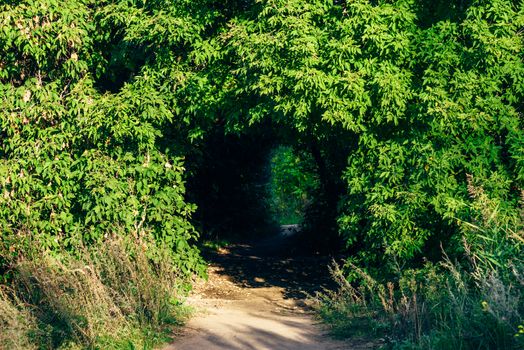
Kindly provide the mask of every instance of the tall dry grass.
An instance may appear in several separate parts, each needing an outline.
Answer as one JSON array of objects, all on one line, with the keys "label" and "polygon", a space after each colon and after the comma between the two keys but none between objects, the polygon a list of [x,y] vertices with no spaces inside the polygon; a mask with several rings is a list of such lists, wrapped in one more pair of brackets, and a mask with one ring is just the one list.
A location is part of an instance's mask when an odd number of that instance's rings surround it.
[{"label": "tall dry grass", "polygon": [[4,287],[0,289],[0,349],[10,349],[14,350],[31,349],[37,348],[31,341],[32,334],[37,328],[36,320],[24,304],[8,288]]},{"label": "tall dry grass", "polygon": [[164,339],[166,327],[182,320],[182,315],[177,299],[183,283],[167,253],[158,248],[154,252],[157,263],[150,258],[151,246],[142,240],[111,237],[102,244],[88,248],[79,248],[75,255],[63,254],[59,257],[36,250],[13,263],[10,289],[0,290],[0,349],[60,348],[65,349],[89,348],[110,349],[149,348],[155,343]]},{"label": "tall dry grass", "polygon": [[[473,223],[464,223],[463,240],[464,255],[461,261],[449,258],[445,253],[443,261],[416,269],[398,270],[396,278],[381,283],[356,265],[347,262],[343,272],[336,264],[332,269],[332,274],[339,286],[338,290],[319,293],[314,300],[319,314],[332,328],[334,333],[346,337],[371,333],[384,340],[385,347],[394,349],[477,350],[482,349],[489,350],[498,349],[505,350],[524,349],[524,257],[523,253],[524,233],[524,211],[513,217],[500,211],[500,206],[489,199],[482,190],[471,185],[468,190],[475,200],[473,209],[480,214]],[[345,277],[348,270],[359,277],[356,284],[349,283]]]},{"label": "tall dry grass", "polygon": [[358,288],[347,282],[340,268],[334,267],[331,272],[339,284],[338,290],[321,292],[316,296],[315,303],[320,316],[331,326],[335,334],[343,337],[364,336],[371,335],[385,340],[386,347],[397,349],[500,349],[509,350],[524,348],[524,336],[518,336],[524,321],[524,307],[522,278],[524,271],[522,267],[511,267],[515,274],[510,277],[503,277],[495,270],[473,277],[469,271],[462,270],[455,263],[447,262],[439,266],[429,265],[418,271],[405,271],[396,282],[379,283],[356,266],[354,271],[361,275],[361,283]]}]

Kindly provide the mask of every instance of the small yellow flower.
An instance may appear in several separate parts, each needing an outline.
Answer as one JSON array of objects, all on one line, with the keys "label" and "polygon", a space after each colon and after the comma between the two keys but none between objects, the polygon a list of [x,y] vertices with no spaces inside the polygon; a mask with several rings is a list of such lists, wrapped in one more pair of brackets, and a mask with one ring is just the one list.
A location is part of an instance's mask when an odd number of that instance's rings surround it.
[{"label": "small yellow flower", "polygon": [[483,311],[487,312],[489,309],[489,305],[486,301],[482,301],[481,304]]},{"label": "small yellow flower", "polygon": [[524,335],[524,325],[519,325],[518,328],[518,330],[516,334],[515,333],[515,337],[521,337],[519,336]]}]

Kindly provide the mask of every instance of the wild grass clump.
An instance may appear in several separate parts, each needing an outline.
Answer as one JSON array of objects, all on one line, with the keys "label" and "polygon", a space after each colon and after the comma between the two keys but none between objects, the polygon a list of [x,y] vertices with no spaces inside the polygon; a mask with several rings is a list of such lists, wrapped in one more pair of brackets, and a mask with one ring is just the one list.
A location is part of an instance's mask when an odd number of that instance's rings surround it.
[{"label": "wild grass clump", "polygon": [[22,349],[36,349],[35,345],[31,341],[34,331],[38,328],[34,317],[21,301],[6,287],[0,288],[0,349],[11,349],[15,350]]},{"label": "wild grass clump", "polygon": [[524,346],[524,337],[518,334],[524,319],[524,301],[521,296],[524,291],[524,286],[521,279],[524,268],[512,266],[515,275],[511,277],[503,277],[495,270],[473,276],[471,272],[460,270],[457,265],[447,261],[437,266],[429,264],[422,269],[404,271],[395,282],[380,283],[354,265],[354,270],[361,276],[360,287],[355,287],[346,280],[341,270],[336,266],[331,270],[340,287],[337,291],[326,291],[317,296],[317,309],[322,319],[331,325],[334,334],[342,337],[359,336],[374,336],[385,339],[387,347],[397,349],[515,349]]},{"label": "wild grass clump", "polygon": [[0,339],[0,349],[34,348],[55,349],[108,349],[151,348],[154,344],[166,339],[168,326],[181,321],[183,317],[183,311],[177,300],[183,281],[170,261],[168,253],[155,247],[155,259],[150,258],[151,248],[142,240],[113,237],[99,245],[78,249],[76,255],[66,254],[55,256],[43,251],[33,251],[13,263],[10,288],[0,291]]},{"label": "wild grass clump", "polygon": [[[317,310],[321,318],[331,325],[334,334],[345,337],[362,335],[373,336],[384,339],[384,348],[397,349],[437,349],[441,350],[476,349],[524,349],[524,263],[522,251],[524,234],[522,216],[515,220],[508,220],[506,215],[503,222],[499,220],[496,206],[486,198],[481,190],[470,188],[470,192],[475,191],[475,204],[482,209],[480,219],[464,225],[462,246],[463,258],[458,255],[453,259],[444,253],[444,259],[437,263],[427,263],[422,267],[415,269],[397,269],[395,278],[386,279],[370,275],[363,269],[349,262],[344,267],[344,271],[337,265],[333,265],[332,274],[339,286],[338,290],[321,292],[316,299]],[[350,284],[346,277],[349,272],[356,277]]]}]

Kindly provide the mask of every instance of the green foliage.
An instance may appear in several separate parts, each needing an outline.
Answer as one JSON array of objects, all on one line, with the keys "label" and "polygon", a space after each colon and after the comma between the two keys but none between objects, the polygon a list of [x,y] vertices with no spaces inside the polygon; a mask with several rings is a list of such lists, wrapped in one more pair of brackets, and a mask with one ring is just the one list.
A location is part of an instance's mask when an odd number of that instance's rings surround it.
[{"label": "green foliage", "polygon": [[470,5],[463,22],[440,21],[423,30],[415,30],[411,39],[414,55],[403,62],[411,71],[408,85],[403,88],[400,84],[392,95],[403,96],[399,90],[412,90],[411,97],[403,97],[399,106],[411,106],[403,111],[402,118],[392,118],[393,123],[384,124],[379,116],[389,109],[383,102],[374,105],[381,111],[372,114],[374,120],[380,123],[360,135],[358,150],[349,156],[349,165],[345,173],[350,195],[343,214],[339,220],[342,230],[349,238],[365,226],[370,245],[403,257],[410,257],[424,250],[425,244],[433,234],[445,241],[446,231],[453,231],[454,218],[469,219],[467,186],[468,176],[473,176],[493,197],[500,198],[505,211],[515,210],[519,193],[517,189],[522,187],[520,158],[522,157],[523,124],[517,101],[522,100],[522,61],[518,56],[522,47],[522,39],[519,33],[522,10],[508,2],[498,1],[491,7],[480,2]]},{"label": "green foliage", "polygon": [[[451,261],[447,256],[436,265],[428,262],[422,269],[399,269],[391,279],[377,280],[360,268],[350,263],[346,264],[346,274],[336,266],[332,273],[340,286],[339,291],[320,294],[317,298],[319,315],[332,326],[334,333],[345,337],[357,334],[369,336],[370,329],[375,336],[389,338],[386,348],[401,349],[520,349],[524,344],[519,334],[524,316],[524,302],[520,296],[524,291],[524,266],[523,253],[524,215],[510,225],[506,225],[507,218],[497,210],[497,201],[488,198],[481,189],[470,187],[474,200],[476,224],[465,223],[463,247],[466,258],[460,263]],[[350,284],[345,277],[348,273],[355,278]]]},{"label": "green foliage", "polygon": [[[198,236],[189,221],[194,206],[185,202],[184,169],[181,157],[177,155],[177,144],[160,146],[163,129],[175,122],[173,94],[164,95],[162,89],[173,88],[174,80],[160,81],[148,77],[147,68],[113,93],[103,93],[97,88],[102,84],[113,84],[109,79],[103,80],[113,65],[126,61],[139,61],[146,51],[144,41],[151,40],[162,34],[151,30],[144,32],[156,19],[171,23],[169,40],[172,46],[188,42],[201,31],[188,24],[195,20],[183,15],[184,5],[172,13],[159,11],[163,3],[150,3],[147,8],[128,6],[127,2],[113,3],[85,1],[39,1],[0,5],[0,132],[1,136],[0,185],[0,224],[4,251],[10,247],[10,253],[18,254],[10,238],[21,233],[38,236],[45,248],[56,251],[83,242],[101,241],[108,232],[129,235],[150,234],[161,244],[168,244],[173,250],[172,257],[184,272],[203,271],[198,252],[190,243]],[[183,74],[183,68],[173,66],[171,75]],[[107,58],[107,46],[114,50]],[[188,25],[172,27],[185,21]],[[112,37],[111,31],[122,33]],[[115,38],[120,38],[122,42],[114,43]]]},{"label": "green foliage", "polygon": [[6,231],[30,230],[54,237],[81,237],[96,241],[106,230],[118,227],[130,231],[142,224],[160,240],[172,241],[186,261],[195,261],[196,252],[183,243],[195,236],[188,222],[191,206],[184,203],[182,156],[193,157],[207,147],[217,127],[239,134],[255,124],[287,129],[297,147],[314,154],[321,191],[327,194],[316,203],[338,219],[339,230],[351,250],[359,247],[361,260],[378,262],[385,252],[408,260],[428,253],[428,243],[441,240],[460,250],[452,232],[459,232],[457,220],[469,220],[468,174],[492,196],[500,199],[501,209],[512,217],[523,180],[523,128],[520,107],[523,92],[522,35],[523,14],[519,1],[464,2],[388,1],[264,1],[233,4],[227,9],[213,1],[181,2],[67,1],[2,4],[0,83],[1,99],[3,226]]},{"label": "green foliage", "polygon": [[270,207],[276,220],[281,224],[296,224],[302,222],[306,207],[311,204],[312,193],[318,190],[318,180],[314,171],[314,163],[310,155],[304,152],[299,153],[288,147],[281,146],[273,150],[270,162],[270,167],[271,177],[268,184]]},{"label": "green foliage", "polygon": [[[419,268],[423,260],[442,261],[441,244],[452,259],[464,260],[464,253],[482,263],[484,271],[499,269],[509,257],[521,254],[520,241],[504,239],[519,223],[519,201],[524,185],[524,64],[523,49],[524,5],[522,0],[325,0],[191,1],[94,0],[4,1],[0,5],[0,275],[27,251],[32,238],[57,257],[81,244],[92,245],[103,241],[109,235],[154,239],[147,252],[152,261],[163,259],[155,248],[168,246],[175,268],[184,274],[203,273],[203,265],[194,242],[198,236],[193,223],[206,232],[227,231],[242,216],[242,226],[264,221],[261,165],[274,144],[285,144],[312,158],[300,161],[285,157],[274,164],[278,193],[292,196],[291,207],[304,208],[304,193],[316,190],[308,206],[304,225],[317,239],[316,248],[340,234],[353,261],[366,266],[373,275],[391,276],[397,266]],[[188,198],[201,205],[196,220],[191,217],[195,209]],[[498,220],[484,220],[486,207]]]},{"label": "green foliage", "polygon": [[[290,1],[260,1],[260,11],[251,16],[235,18],[221,37],[234,64],[230,78],[243,87],[231,93],[238,98],[247,93],[256,97],[245,114],[246,122],[255,123],[267,117],[284,126],[297,130],[306,142],[320,144],[322,153],[332,164],[347,157],[347,166],[343,173],[346,196],[339,192],[339,228],[349,247],[362,247],[361,259],[371,262],[381,260],[384,252],[408,259],[427,253],[427,242],[443,240],[456,244],[449,236],[457,232],[456,219],[469,219],[467,181],[468,173],[494,197],[500,198],[505,211],[514,211],[522,184],[523,128],[520,106],[523,97],[522,24],[524,13],[520,1],[475,1],[466,7],[461,1],[434,4],[424,1],[351,1],[343,2],[294,0]],[[328,148],[326,141],[333,138],[350,148]],[[433,6],[439,9],[432,15],[428,13]]]}]

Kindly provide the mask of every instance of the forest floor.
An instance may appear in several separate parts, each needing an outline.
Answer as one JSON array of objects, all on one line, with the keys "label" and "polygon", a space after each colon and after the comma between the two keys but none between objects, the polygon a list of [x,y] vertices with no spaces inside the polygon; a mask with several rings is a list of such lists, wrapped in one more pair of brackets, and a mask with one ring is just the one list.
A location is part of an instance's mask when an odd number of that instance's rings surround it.
[{"label": "forest floor", "polygon": [[187,300],[187,304],[195,308],[196,314],[175,337],[175,342],[167,346],[163,350],[216,350],[220,349],[235,350],[342,350],[367,350],[375,348],[374,344],[363,341],[343,341],[330,338],[327,333],[327,329],[315,319],[311,308],[308,304],[308,295],[312,295],[324,287],[333,287],[328,270],[330,258],[312,255],[302,255],[293,251],[294,242],[291,236],[279,235],[249,244],[234,244],[207,254],[206,258],[210,262],[208,281],[199,282]]}]

